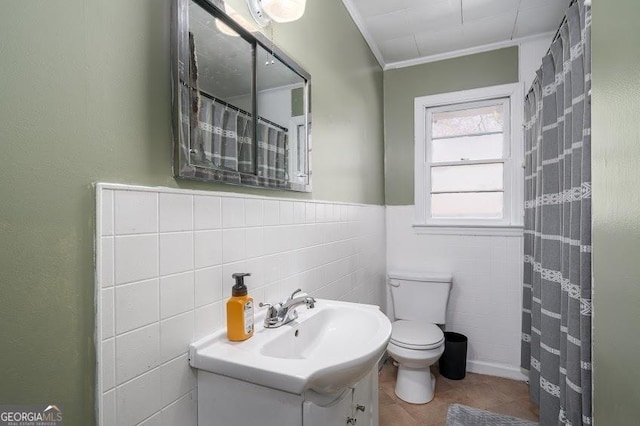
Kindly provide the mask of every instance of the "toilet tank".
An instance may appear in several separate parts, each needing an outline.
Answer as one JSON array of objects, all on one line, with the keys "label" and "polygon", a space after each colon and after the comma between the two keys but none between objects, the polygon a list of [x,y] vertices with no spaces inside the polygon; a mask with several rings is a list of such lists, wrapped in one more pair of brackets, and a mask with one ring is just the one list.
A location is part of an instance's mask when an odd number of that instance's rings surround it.
[{"label": "toilet tank", "polygon": [[422,321],[437,324],[444,324],[446,319],[446,310],[452,283],[452,275],[437,273],[417,273],[389,272],[388,281],[391,291],[392,301],[396,319]]}]

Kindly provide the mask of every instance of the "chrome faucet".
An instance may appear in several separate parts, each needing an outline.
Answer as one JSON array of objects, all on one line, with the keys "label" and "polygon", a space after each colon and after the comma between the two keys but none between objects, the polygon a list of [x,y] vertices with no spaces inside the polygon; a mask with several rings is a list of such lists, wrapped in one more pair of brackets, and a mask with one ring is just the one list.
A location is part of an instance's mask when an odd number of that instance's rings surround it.
[{"label": "chrome faucet", "polygon": [[301,294],[296,297],[297,294],[302,292],[302,289],[297,289],[284,303],[278,303],[274,305],[262,303],[259,304],[260,307],[268,306],[267,314],[265,318],[264,325],[265,328],[276,328],[286,324],[298,318],[298,314],[296,308],[301,305],[305,304],[308,309],[315,307],[316,300],[312,297],[304,293]]}]

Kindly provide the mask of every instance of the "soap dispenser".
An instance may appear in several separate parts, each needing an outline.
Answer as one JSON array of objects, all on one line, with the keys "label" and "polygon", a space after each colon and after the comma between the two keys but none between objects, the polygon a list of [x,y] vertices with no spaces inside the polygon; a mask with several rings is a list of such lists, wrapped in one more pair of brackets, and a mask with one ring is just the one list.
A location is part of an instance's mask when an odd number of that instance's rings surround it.
[{"label": "soap dispenser", "polygon": [[253,298],[248,295],[247,287],[244,283],[244,277],[252,275],[249,273],[235,273],[231,276],[235,279],[235,284],[232,288],[232,297],[228,300],[226,305],[227,323],[227,336],[230,341],[242,341],[246,340],[252,336],[254,331],[254,313]]}]

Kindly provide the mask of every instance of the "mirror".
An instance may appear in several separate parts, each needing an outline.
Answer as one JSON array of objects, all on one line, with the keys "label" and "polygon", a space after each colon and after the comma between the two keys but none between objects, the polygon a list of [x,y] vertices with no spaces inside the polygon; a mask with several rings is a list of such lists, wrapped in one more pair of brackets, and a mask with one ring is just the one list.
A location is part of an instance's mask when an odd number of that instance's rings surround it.
[{"label": "mirror", "polygon": [[172,27],[172,62],[174,153],[174,175],[184,178],[307,192],[311,192],[310,150],[310,114],[309,109],[310,75],[253,28],[251,24],[232,12],[222,1],[195,0],[175,0]]}]

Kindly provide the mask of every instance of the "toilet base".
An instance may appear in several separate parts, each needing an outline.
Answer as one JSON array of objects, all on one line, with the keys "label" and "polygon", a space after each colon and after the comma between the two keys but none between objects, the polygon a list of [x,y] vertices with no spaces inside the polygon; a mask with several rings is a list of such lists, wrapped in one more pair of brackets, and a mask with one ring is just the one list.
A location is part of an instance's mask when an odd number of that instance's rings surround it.
[{"label": "toilet base", "polygon": [[424,404],[429,402],[434,398],[435,382],[435,377],[430,371],[429,367],[417,369],[405,367],[401,364],[398,369],[396,381],[395,394],[401,399],[406,402],[414,404]]}]

